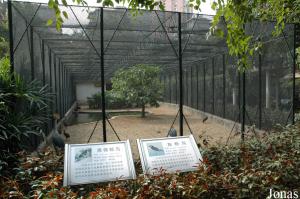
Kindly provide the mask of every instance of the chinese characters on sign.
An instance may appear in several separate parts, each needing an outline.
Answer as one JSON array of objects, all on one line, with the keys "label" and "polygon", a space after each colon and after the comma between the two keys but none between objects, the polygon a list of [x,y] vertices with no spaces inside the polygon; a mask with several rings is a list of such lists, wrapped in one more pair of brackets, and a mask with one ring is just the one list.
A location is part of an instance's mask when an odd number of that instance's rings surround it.
[{"label": "chinese characters on sign", "polygon": [[183,172],[196,170],[202,158],[193,136],[192,135],[188,136],[176,137],[171,138],[145,139],[137,140],[139,151],[144,173],[153,174],[159,172],[160,168],[164,169],[168,172],[174,172],[179,171]]},{"label": "chinese characters on sign", "polygon": [[123,142],[116,142],[93,144],[66,144],[65,148],[64,175],[64,186],[69,185],[92,183],[108,181],[113,181],[119,179],[133,179],[136,177],[132,155],[130,145],[128,140]]}]

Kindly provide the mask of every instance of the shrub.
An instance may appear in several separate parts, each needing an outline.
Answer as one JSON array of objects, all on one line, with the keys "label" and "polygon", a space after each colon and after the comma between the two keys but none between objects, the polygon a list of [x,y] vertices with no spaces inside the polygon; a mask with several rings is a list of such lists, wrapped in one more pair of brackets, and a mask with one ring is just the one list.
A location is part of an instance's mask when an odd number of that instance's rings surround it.
[{"label": "shrub", "polygon": [[[31,82],[27,83],[18,75],[14,74],[10,74],[8,57],[0,61],[0,149],[4,151],[17,151],[25,147],[24,144],[33,135],[38,135],[43,128],[47,121],[49,113],[49,106],[52,96],[49,92],[49,86],[42,86],[40,82],[35,80]],[[0,157],[3,155],[1,150]]]},{"label": "shrub", "polygon": [[[129,104],[123,97],[116,94],[115,92],[111,91],[106,91],[105,94],[106,109],[115,109],[130,108],[135,106]],[[98,93],[94,94],[90,97],[87,98],[88,105],[90,109],[100,109],[102,106],[102,98],[101,93]]]},{"label": "shrub", "polygon": [[157,176],[153,176],[140,174],[136,180],[120,181],[108,183],[97,184],[68,187],[62,187],[63,164],[61,160],[63,156],[56,156],[55,154],[48,152],[41,154],[39,158],[26,157],[23,153],[19,153],[16,158],[22,161],[17,168],[10,170],[10,174],[6,173],[0,180],[0,193],[7,198],[13,195],[22,198],[31,196],[49,198],[78,198],[82,197],[89,198],[200,198],[266,198],[269,194],[269,189],[287,191],[300,190],[300,130],[298,125],[294,126],[280,127],[275,131],[262,137],[261,139],[251,138],[243,144],[234,146],[224,146],[208,148],[202,151],[203,157],[203,164],[199,167],[198,171],[185,173],[168,174],[161,170],[161,174]]}]

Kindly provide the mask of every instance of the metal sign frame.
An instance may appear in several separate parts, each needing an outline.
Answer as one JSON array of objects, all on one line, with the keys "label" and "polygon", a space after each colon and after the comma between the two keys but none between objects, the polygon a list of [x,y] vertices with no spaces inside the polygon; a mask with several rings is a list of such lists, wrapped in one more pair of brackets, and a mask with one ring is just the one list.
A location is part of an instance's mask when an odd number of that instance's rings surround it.
[{"label": "metal sign frame", "polygon": [[[146,139],[137,139],[137,144],[140,156],[143,172],[149,174],[156,174],[153,171],[153,169],[158,169],[160,168],[150,168],[149,163],[148,163],[145,149],[143,145],[144,142],[160,141],[171,140],[177,140],[188,139],[191,146],[192,147],[194,156],[199,160],[199,164],[201,163],[202,159],[202,157],[194,138],[192,134],[188,136],[168,137],[164,138]],[[180,172],[184,172],[193,171],[197,170],[196,164],[195,167],[191,167],[183,169],[180,169]],[[166,169],[167,172],[175,172],[171,170],[169,171]],[[150,170],[151,169],[152,169],[152,171]]]},{"label": "metal sign frame", "polygon": [[[95,183],[112,181],[121,180],[135,179],[136,177],[135,167],[134,165],[132,153],[129,140],[125,141],[111,142],[102,143],[82,144],[66,144],[65,146],[64,167],[64,178],[63,182],[64,186],[75,185],[84,184]],[[120,176],[120,178],[114,178],[116,177],[100,179],[102,178],[100,178],[96,180],[95,179],[91,180],[79,180],[76,182],[72,181],[72,180],[71,176],[75,174],[74,173],[71,169],[71,163],[74,162],[70,159],[73,157],[71,153],[73,148],[77,148],[75,147],[81,148],[85,146],[93,148],[93,147],[102,146],[104,145],[110,147],[113,145],[117,145],[115,144],[123,144],[126,151],[121,154],[127,155],[126,156],[129,176]]]}]

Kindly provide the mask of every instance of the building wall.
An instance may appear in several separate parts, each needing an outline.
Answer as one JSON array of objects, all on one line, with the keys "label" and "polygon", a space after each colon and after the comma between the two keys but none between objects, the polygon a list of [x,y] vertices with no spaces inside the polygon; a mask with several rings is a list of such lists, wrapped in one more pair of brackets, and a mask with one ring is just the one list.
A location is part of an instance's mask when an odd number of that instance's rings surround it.
[{"label": "building wall", "polygon": [[87,103],[87,97],[91,97],[93,94],[101,92],[101,87],[96,87],[94,83],[79,83],[77,84],[76,85],[76,99],[79,104],[83,104]]},{"label": "building wall", "polygon": [[163,0],[163,1],[165,5],[165,10],[168,11],[186,12],[191,13],[189,12],[193,12],[194,11],[190,8],[189,8],[188,4],[188,0]]}]

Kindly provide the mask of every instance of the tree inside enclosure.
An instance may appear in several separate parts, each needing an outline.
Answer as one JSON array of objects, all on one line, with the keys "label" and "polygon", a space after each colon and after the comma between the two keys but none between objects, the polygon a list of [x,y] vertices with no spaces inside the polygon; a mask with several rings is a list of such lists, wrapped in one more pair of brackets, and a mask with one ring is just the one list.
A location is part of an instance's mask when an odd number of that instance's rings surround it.
[{"label": "tree inside enclosure", "polygon": [[148,103],[151,106],[159,106],[158,101],[162,99],[163,92],[162,88],[162,84],[160,83],[159,76],[161,71],[159,67],[155,66],[143,65],[138,65],[125,69],[120,69],[117,71],[112,79],[112,91],[120,98],[124,98],[127,102],[135,105],[142,108],[142,117],[145,117],[145,107]]}]

